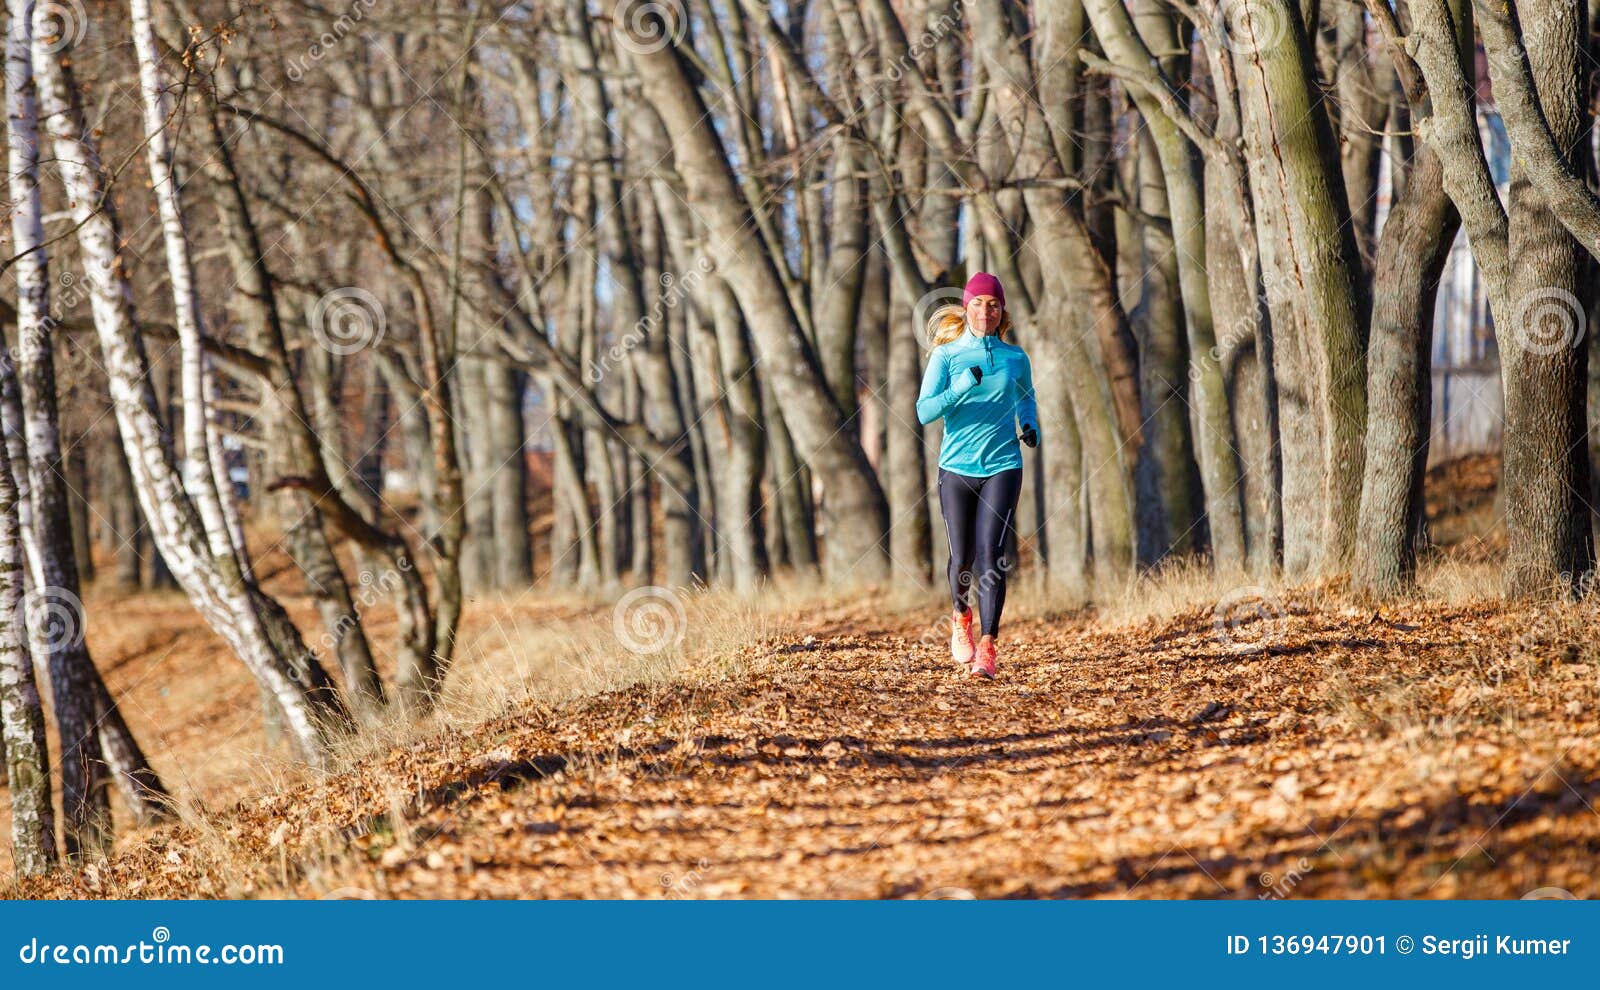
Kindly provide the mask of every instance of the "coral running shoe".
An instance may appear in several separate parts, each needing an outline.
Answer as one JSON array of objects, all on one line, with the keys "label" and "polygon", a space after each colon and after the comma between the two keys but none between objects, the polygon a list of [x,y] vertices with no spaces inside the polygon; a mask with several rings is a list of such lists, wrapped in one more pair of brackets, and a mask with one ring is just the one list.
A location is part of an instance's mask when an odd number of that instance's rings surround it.
[{"label": "coral running shoe", "polygon": [[969,671],[969,676],[992,679],[996,676],[996,669],[997,652],[992,639],[982,640],[977,644],[975,657],[971,664]]},{"label": "coral running shoe", "polygon": [[972,610],[964,612],[957,611],[952,614],[952,630],[951,647],[953,659],[959,664],[968,665],[974,660],[974,641],[972,633]]}]

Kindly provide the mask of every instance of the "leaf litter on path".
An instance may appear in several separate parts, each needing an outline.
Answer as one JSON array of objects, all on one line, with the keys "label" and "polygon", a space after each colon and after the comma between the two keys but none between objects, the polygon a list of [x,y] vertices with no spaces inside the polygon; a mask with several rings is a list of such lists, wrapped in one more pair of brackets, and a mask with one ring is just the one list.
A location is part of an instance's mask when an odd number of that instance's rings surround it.
[{"label": "leaf litter on path", "polygon": [[243,803],[205,824],[156,828],[96,869],[93,889],[65,874],[25,883],[25,896],[380,896],[403,897],[1517,897],[1541,887],[1594,896],[1592,864],[1600,850],[1600,755],[1595,748],[1596,662],[1565,640],[1582,634],[1585,618],[1502,604],[1286,608],[1273,641],[1240,653],[1219,639],[1208,609],[1114,629],[1083,619],[1016,619],[1003,632],[998,680],[969,681],[919,614],[892,616],[859,601],[821,619],[796,616],[800,636],[746,646],[740,667],[674,684],[641,685],[548,708],[522,707],[370,756],[343,773]]}]

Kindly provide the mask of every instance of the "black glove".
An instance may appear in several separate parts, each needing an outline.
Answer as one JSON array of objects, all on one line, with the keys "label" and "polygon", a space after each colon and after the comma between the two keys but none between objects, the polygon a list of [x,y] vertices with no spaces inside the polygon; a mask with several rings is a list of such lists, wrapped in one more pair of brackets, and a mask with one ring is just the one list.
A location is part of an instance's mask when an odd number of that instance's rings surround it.
[{"label": "black glove", "polygon": [[1036,429],[1030,424],[1023,424],[1020,437],[1021,442],[1030,448],[1034,448],[1037,446],[1038,438]]}]

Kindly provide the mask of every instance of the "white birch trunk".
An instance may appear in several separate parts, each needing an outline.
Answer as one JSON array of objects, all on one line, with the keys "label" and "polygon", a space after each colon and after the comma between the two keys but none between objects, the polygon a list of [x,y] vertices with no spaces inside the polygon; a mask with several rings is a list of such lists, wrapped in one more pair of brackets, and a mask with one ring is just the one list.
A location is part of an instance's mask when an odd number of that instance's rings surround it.
[{"label": "white birch trunk", "polygon": [[161,80],[161,70],[149,0],[131,0],[130,7],[144,113],[147,161],[160,218],[179,341],[184,458],[183,470],[189,491],[199,511],[214,557],[238,559],[210,458],[206,412],[205,377],[201,348],[202,322],[173,163],[173,150],[167,123],[172,110]]},{"label": "white birch trunk", "polygon": [[4,444],[0,444],[0,738],[4,743],[10,808],[13,862],[18,875],[38,875],[54,867],[56,860],[53,808],[44,715],[21,619],[23,574],[17,489]]},{"label": "white birch trunk", "polygon": [[223,638],[282,707],[287,726],[303,758],[318,765],[325,759],[324,726],[305,684],[318,682],[315,658],[305,651],[291,657],[279,653],[270,640],[250,591],[235,566],[226,571],[233,555],[215,557],[195,507],[185,492],[158,415],[143,344],[134,317],[131,291],[119,252],[116,221],[105,191],[100,162],[73,95],[70,47],[53,54],[37,34],[43,28],[36,13],[33,58],[43,114],[72,213],[85,265],[92,311],[114,410],[138,496],[156,543],[173,574],[210,625]]},{"label": "white birch trunk", "polygon": [[[18,875],[38,875],[53,867],[57,859],[46,728],[32,657],[22,619],[23,574],[21,513],[27,510],[25,499],[20,497],[8,450],[14,433],[20,446],[20,423],[5,423],[6,442],[0,443],[0,738],[4,743],[11,822],[13,862]],[[37,181],[37,121],[30,59],[33,0],[8,0],[10,19],[6,42],[6,92],[8,121],[9,189],[12,201],[12,225],[15,245],[19,335],[28,333],[44,315],[45,277],[42,243],[42,226]]]},{"label": "white birch trunk", "polygon": [[[23,457],[14,462],[12,476],[30,478],[27,494],[35,583],[27,602],[35,614],[61,623],[47,630],[44,619],[30,623],[17,613],[7,613],[21,636],[30,624],[35,653],[47,663],[58,737],[66,854],[97,852],[109,844],[112,826],[105,786],[106,767],[96,726],[94,688],[96,678],[82,634],[84,623],[72,543],[52,365],[52,321],[48,313],[48,273],[38,181],[38,117],[30,60],[35,5],[27,0],[11,0],[7,50],[8,149],[13,237],[17,251],[17,366],[4,371],[18,382]],[[18,595],[22,593],[23,575],[18,573]]]}]

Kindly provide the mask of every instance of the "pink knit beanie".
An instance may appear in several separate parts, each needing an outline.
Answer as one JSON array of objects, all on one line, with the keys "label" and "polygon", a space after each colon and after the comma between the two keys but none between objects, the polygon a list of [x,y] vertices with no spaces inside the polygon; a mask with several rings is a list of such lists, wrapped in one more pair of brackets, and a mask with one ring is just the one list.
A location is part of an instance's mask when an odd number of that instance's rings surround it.
[{"label": "pink knit beanie", "polygon": [[978,272],[971,277],[966,284],[963,296],[963,306],[968,305],[976,297],[987,295],[993,296],[1004,306],[1005,301],[1003,289],[998,277],[986,272]]}]

